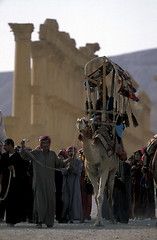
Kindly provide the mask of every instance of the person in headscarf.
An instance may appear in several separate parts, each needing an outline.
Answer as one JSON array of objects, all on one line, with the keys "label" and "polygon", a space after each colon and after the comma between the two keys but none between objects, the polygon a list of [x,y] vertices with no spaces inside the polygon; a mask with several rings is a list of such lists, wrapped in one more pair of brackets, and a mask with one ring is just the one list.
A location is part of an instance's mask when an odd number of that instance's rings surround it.
[{"label": "person in headscarf", "polygon": [[7,225],[12,227],[16,224],[22,222],[26,220],[25,207],[25,185],[27,173],[27,168],[28,164],[27,163],[14,148],[14,140],[9,138],[5,140],[4,145],[4,149],[6,152],[2,154],[2,156],[0,162],[0,175],[2,176],[1,181],[2,188],[0,196],[1,201],[2,200],[1,207],[0,205],[1,210],[5,211],[5,217],[4,219],[7,224]]},{"label": "person in headscarf", "polygon": [[119,167],[117,172],[115,176],[115,180],[113,194],[114,202],[113,206],[113,210],[114,216],[117,222],[124,223],[128,223],[131,215],[131,168],[130,164],[127,161],[127,156],[126,152],[122,152],[124,153],[119,156]]},{"label": "person in headscarf", "polygon": [[[62,191],[63,179],[63,175],[61,171],[55,171],[55,175],[56,191],[56,220],[60,223],[64,222],[63,221],[62,216],[63,205],[62,196]],[[58,156],[61,162],[66,159],[67,159],[68,156],[67,155],[66,149],[61,149],[58,154]]]},{"label": "person in headscarf", "polygon": [[[32,217],[33,209],[33,199],[32,182],[33,173],[32,162],[30,161],[25,161],[27,168],[27,172],[25,180],[25,184],[23,188],[24,188],[25,204],[24,203],[25,207],[25,220],[29,222],[29,223],[33,223]],[[15,146],[15,148],[14,148],[16,152],[20,153],[21,149],[21,146],[17,146],[19,145]],[[29,146],[25,146],[25,150],[30,151],[32,151],[32,148]]]},{"label": "person in headscarf", "polygon": [[142,159],[142,154],[140,150],[136,150],[138,151],[135,151],[132,157],[131,162],[131,194],[132,212],[132,218],[138,218],[142,216],[141,201],[141,187],[140,183],[143,176],[142,169],[142,164],[141,157]]},{"label": "person in headscarf", "polygon": [[79,158],[81,159],[82,163],[82,169],[80,181],[81,191],[82,201],[82,205],[83,215],[81,221],[82,224],[87,218],[87,220],[91,220],[92,201],[93,187],[91,182],[86,173],[85,166],[85,159],[84,150],[85,149],[81,148],[78,150]]},{"label": "person in headscarf", "polygon": [[45,224],[48,228],[53,227],[54,223],[55,215],[55,194],[56,190],[55,183],[55,169],[63,166],[64,164],[59,159],[54,151],[50,150],[51,139],[49,136],[45,135],[44,136],[40,136],[39,140],[40,144],[40,149],[34,150],[30,152],[25,149],[25,141],[22,140],[21,143],[22,148],[20,153],[22,157],[26,160],[31,160],[33,165],[33,185],[32,183],[34,196],[33,215],[33,220],[37,223],[37,227],[40,228],[42,227],[42,224]]},{"label": "person in headscarf", "polygon": [[132,217],[138,219],[138,218],[142,219],[147,218],[154,218],[155,216],[155,204],[154,187],[153,176],[151,172],[149,170],[147,173],[143,172],[142,154],[141,150],[136,150],[138,151],[134,152],[134,157],[133,164],[131,168],[132,191]]},{"label": "person in headscarf", "polygon": [[65,222],[68,222],[73,223],[74,220],[81,220],[82,218],[82,202],[81,195],[80,182],[80,178],[82,170],[82,161],[76,157],[77,150],[75,146],[71,146],[66,149],[68,156],[68,157],[65,161],[67,165],[66,166],[65,171],[63,171],[63,183],[62,192],[63,208],[62,217]]}]

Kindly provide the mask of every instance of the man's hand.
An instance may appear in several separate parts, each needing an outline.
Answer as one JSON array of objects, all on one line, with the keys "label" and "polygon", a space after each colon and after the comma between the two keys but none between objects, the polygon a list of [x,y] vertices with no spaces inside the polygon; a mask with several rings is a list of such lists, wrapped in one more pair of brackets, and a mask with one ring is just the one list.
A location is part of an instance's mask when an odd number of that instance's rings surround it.
[{"label": "man's hand", "polygon": [[65,160],[66,166],[69,168],[73,167],[73,158],[69,157],[69,158]]},{"label": "man's hand", "polygon": [[25,139],[22,139],[21,143],[21,147],[24,148],[25,148]]},{"label": "man's hand", "polygon": [[69,157],[71,158],[68,158],[67,162],[67,166],[71,168],[73,167],[73,158]]},{"label": "man's hand", "polygon": [[11,165],[8,167],[9,171],[11,171],[13,175],[14,178],[15,176],[15,169],[13,165]]},{"label": "man's hand", "polygon": [[9,171],[14,171],[14,167],[15,166],[11,165],[8,167]]}]

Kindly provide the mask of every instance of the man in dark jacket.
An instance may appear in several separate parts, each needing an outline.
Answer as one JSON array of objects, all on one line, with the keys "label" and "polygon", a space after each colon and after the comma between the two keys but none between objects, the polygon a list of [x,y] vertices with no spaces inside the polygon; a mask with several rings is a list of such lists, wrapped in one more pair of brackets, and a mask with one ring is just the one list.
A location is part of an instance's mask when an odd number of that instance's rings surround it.
[{"label": "man in dark jacket", "polygon": [[25,180],[27,169],[27,162],[22,158],[18,152],[14,150],[14,141],[11,139],[6,139],[4,145],[4,149],[6,152],[2,154],[0,164],[0,168],[1,182],[2,188],[0,198],[2,202],[3,200],[3,207],[5,204],[6,218],[6,222],[9,226],[13,226],[17,223],[24,221],[25,221],[25,216],[24,212],[25,206],[25,197],[24,188]]}]

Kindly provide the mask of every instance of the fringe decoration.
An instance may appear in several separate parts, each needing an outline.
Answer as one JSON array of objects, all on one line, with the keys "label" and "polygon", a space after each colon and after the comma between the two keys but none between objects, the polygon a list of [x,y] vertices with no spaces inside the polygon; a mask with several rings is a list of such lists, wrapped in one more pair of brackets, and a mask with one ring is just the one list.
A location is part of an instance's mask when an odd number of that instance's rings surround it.
[{"label": "fringe decoration", "polygon": [[137,127],[139,125],[137,120],[134,114],[133,114],[131,106],[130,101],[129,102],[131,112],[131,116],[134,128],[135,127]]},{"label": "fringe decoration", "polygon": [[[88,109],[89,111],[89,104],[87,99],[85,104],[86,110],[86,114],[90,113],[89,112]],[[90,104],[90,108],[93,109],[93,105],[91,100]]]},{"label": "fringe decoration", "polygon": [[136,127],[139,125],[137,120],[134,114],[132,113],[131,112],[132,123],[133,121],[133,126]]},{"label": "fringe decoration", "polygon": [[125,113],[123,115],[123,120],[126,127],[129,127],[130,125],[129,118],[127,112],[125,110]]},{"label": "fringe decoration", "polygon": [[85,104],[86,106],[86,114],[88,114],[88,108],[89,110],[88,101],[87,99]]}]

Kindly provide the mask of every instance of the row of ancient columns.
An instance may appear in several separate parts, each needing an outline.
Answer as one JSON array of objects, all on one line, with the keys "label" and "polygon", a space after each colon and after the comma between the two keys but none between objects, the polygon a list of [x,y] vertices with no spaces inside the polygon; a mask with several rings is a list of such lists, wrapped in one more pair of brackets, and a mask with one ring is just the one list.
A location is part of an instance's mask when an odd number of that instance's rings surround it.
[{"label": "row of ancient columns", "polygon": [[23,126],[26,124],[33,124],[40,125],[43,115],[41,114],[44,107],[44,102],[42,97],[43,93],[43,88],[44,80],[46,76],[46,56],[47,52],[45,51],[46,47],[46,43],[39,41],[31,42],[31,35],[34,28],[33,24],[23,24],[9,23],[10,26],[14,34],[15,38],[15,61],[14,72],[13,91],[12,112],[12,116],[18,118],[22,118]]},{"label": "row of ancient columns", "polygon": [[[86,56],[74,48],[74,44],[66,33],[59,32],[57,22],[48,20],[40,26],[39,41],[31,41],[31,36],[34,28],[33,24],[25,24],[9,23],[15,38],[15,62],[14,71],[13,92],[12,115],[11,123],[8,127],[11,136],[15,138],[22,135],[33,142],[38,134],[49,134],[56,139],[59,133],[63,135],[63,131],[66,136],[62,138],[66,140],[63,145],[69,145],[69,141],[74,138],[75,124],[75,117],[83,114],[83,99],[79,100],[79,96],[82,96],[82,84],[81,80],[83,65],[77,64],[77,61],[73,63],[71,59],[71,55],[76,58],[76,54],[86,62]],[[67,45],[70,49],[69,53],[70,57],[66,57],[64,50],[67,52]],[[75,93],[76,87],[76,81],[79,88],[76,94]],[[16,133],[11,127],[17,125]],[[57,149],[60,144],[59,139],[56,142]],[[62,120],[58,121],[58,115],[60,119],[66,118],[66,122]],[[74,100],[72,96],[73,92],[75,96]],[[74,74],[76,74],[76,79],[74,79]],[[64,128],[67,123],[68,127]],[[73,122],[70,126],[69,122]],[[80,91],[81,91],[80,95],[78,93]]]}]

